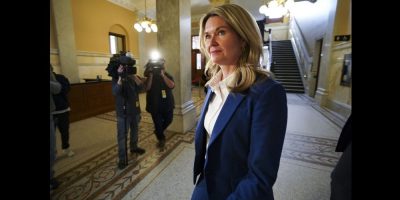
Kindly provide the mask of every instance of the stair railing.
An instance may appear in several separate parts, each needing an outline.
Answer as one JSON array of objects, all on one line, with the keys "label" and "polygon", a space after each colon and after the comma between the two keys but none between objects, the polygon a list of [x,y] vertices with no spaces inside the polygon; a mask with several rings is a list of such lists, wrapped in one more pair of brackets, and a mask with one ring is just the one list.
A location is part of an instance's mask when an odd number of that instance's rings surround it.
[{"label": "stair railing", "polygon": [[273,63],[272,54],[272,38],[271,33],[272,31],[270,27],[267,32],[269,33],[268,36],[268,50],[269,56],[268,60],[267,69],[269,72],[271,69],[271,65],[273,64],[272,61]]}]

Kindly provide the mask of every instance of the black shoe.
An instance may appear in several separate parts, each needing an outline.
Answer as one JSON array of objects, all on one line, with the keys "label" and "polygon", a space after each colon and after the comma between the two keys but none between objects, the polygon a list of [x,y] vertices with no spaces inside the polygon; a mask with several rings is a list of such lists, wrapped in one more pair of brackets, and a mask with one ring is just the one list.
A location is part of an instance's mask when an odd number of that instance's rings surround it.
[{"label": "black shoe", "polygon": [[158,148],[164,148],[165,146],[165,139],[161,139],[161,141],[160,139],[157,145]]},{"label": "black shoe", "polygon": [[123,162],[119,162],[118,164],[118,168],[121,170],[125,168],[127,165],[127,163]]},{"label": "black shoe", "polygon": [[130,150],[132,151],[129,152],[133,153],[137,153],[141,155],[145,153],[146,152],[145,149],[138,147],[135,148]]},{"label": "black shoe", "polygon": [[54,178],[50,180],[50,189],[52,190],[58,188],[59,184],[59,182]]}]

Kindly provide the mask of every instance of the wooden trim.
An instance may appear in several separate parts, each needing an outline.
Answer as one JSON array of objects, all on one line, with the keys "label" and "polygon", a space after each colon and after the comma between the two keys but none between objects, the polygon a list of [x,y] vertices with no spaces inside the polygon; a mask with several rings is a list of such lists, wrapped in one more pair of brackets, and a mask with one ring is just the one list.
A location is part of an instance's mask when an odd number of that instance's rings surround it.
[{"label": "wooden trim", "polygon": [[68,95],[71,110],[70,113],[70,121],[72,122],[84,119],[98,115],[107,112],[111,111],[115,109],[115,100],[112,94],[111,85],[111,81],[102,81],[98,82],[81,83],[71,84],[71,89]]}]

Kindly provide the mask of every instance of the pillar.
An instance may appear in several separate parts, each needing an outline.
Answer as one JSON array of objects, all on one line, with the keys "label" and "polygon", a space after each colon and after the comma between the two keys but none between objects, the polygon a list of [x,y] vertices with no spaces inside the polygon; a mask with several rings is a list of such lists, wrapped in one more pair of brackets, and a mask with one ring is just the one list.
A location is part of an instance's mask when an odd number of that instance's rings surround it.
[{"label": "pillar", "polygon": [[54,15],[55,28],[59,51],[59,57],[61,69],[61,73],[67,77],[71,83],[78,83],[80,82],[78,65],[77,64],[75,37],[71,4],[71,0],[52,0],[51,3]]},{"label": "pillar", "polygon": [[174,116],[172,124],[168,128],[169,131],[180,132],[186,132],[193,128],[196,124],[196,110],[192,100],[191,87],[191,15],[190,0],[156,0],[156,12],[158,31],[157,35],[158,47],[162,57],[166,59],[166,71],[174,77],[175,87],[173,91],[175,102]]}]

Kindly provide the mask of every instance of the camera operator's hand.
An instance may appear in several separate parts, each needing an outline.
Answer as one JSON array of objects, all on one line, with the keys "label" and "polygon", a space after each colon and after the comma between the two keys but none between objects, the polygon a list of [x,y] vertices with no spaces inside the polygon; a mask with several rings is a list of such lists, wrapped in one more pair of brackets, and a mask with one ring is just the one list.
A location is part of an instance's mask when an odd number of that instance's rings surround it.
[{"label": "camera operator's hand", "polygon": [[122,65],[120,65],[117,70],[118,74],[121,75],[122,74],[124,70],[124,66]]},{"label": "camera operator's hand", "polygon": [[164,68],[162,68],[160,73],[161,77],[164,77],[165,76],[165,72]]},{"label": "camera operator's hand", "polygon": [[168,78],[169,77],[165,75],[165,68],[162,68],[160,72],[160,77],[161,75],[162,79],[169,88],[173,89],[175,85],[173,81],[172,80]]},{"label": "camera operator's hand", "polygon": [[152,72],[153,68],[151,67],[146,67],[144,74],[145,77],[148,77],[153,74],[153,70]]},{"label": "camera operator's hand", "polygon": [[120,85],[122,85],[122,81],[123,81],[122,77],[124,70],[124,66],[122,65],[120,65],[117,70],[119,77],[118,75],[118,80],[117,84]]}]

